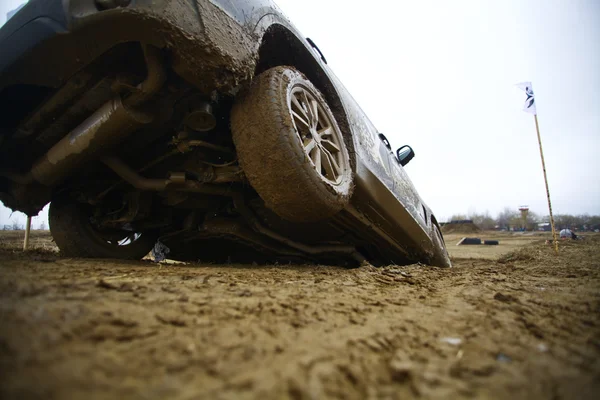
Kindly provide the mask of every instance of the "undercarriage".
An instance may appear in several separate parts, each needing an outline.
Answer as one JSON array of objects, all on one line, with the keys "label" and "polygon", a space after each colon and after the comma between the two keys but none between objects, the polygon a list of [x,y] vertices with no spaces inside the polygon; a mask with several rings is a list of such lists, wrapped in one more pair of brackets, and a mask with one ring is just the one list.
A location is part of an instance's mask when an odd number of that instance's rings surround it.
[{"label": "undercarriage", "polygon": [[[149,243],[158,240],[170,249],[169,257],[184,260],[198,259],[235,262],[316,260],[356,264],[365,258],[356,248],[367,241],[348,232],[348,226],[360,224],[347,213],[325,222],[289,224],[270,211],[249,184],[238,162],[229,127],[229,114],[234,97],[213,92],[208,97],[180,79],[168,66],[168,54],[154,47],[129,44],[113,50],[107,57],[129,57],[130,63],[120,61],[118,65],[127,65],[129,69],[94,75],[96,65],[108,63],[101,59],[75,76],[46,100],[18,126],[12,140],[1,147],[2,157],[13,158],[9,165],[30,166],[29,170],[15,169],[1,171],[3,203],[33,216],[50,200],[56,205],[50,213],[50,222],[55,240],[74,255],[137,258],[143,256],[144,246],[131,250],[132,245],[143,238]],[[74,238],[82,235],[92,236],[105,251],[89,250]],[[90,226],[80,231],[73,230],[71,219],[64,227],[65,213],[89,222]],[[16,154],[14,149],[28,148],[27,154]],[[369,245],[365,244],[361,252],[369,254]],[[370,253],[377,254],[377,249],[371,246]]]}]

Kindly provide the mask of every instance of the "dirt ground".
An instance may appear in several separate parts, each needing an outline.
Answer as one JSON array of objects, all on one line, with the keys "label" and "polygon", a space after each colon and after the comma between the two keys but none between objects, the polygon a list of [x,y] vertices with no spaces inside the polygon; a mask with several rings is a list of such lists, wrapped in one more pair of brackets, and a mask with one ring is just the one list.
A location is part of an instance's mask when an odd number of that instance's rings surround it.
[{"label": "dirt ground", "polygon": [[350,270],[328,266],[277,265],[271,266],[154,264],[148,261],[124,262],[59,258],[47,234],[35,236],[33,252],[20,253],[20,235],[0,235],[0,397],[8,399],[116,399],[216,399],[425,398],[600,399],[600,236],[589,235],[582,241],[561,242],[558,258],[544,241],[547,236],[483,232],[478,236],[500,240],[500,246],[454,246],[460,238],[449,235],[446,240],[455,266],[449,270],[419,265],[379,268],[368,266]]},{"label": "dirt ground", "polygon": [[466,234],[472,236],[482,231],[478,226],[472,223],[448,223],[442,226],[442,231],[444,235],[451,234]]},{"label": "dirt ground", "polygon": [[[519,249],[526,245],[544,240],[552,240],[551,234],[542,232],[517,232],[513,233],[503,232],[479,232],[466,234],[464,233],[448,234],[444,234],[445,241],[448,249],[452,257],[459,258],[474,258],[495,260],[502,255]],[[500,243],[497,245],[456,245],[464,237],[476,237],[482,240],[496,240]]]}]

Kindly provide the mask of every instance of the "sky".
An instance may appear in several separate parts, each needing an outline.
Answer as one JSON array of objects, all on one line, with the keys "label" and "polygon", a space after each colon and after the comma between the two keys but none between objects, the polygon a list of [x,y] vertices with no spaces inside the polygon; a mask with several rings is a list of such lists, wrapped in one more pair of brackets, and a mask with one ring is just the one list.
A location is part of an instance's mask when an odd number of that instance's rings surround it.
[{"label": "sky", "polygon": [[277,0],[280,7],[304,35],[312,38],[323,52],[330,66],[351,93],[380,132],[384,133],[395,148],[409,143],[417,155],[405,168],[423,199],[443,221],[455,213],[489,212],[494,216],[505,207],[517,208],[523,204],[539,214],[549,214],[534,117],[522,111],[525,95],[514,84],[531,80],[535,92],[539,123],[554,213],[581,213],[600,214],[600,31],[600,2],[595,0],[401,1],[313,1]]},{"label": "sky", "polygon": [[[526,204],[537,214],[548,215],[548,207],[534,117],[522,111],[526,95],[514,85],[525,80],[533,83],[553,209],[554,214],[600,214],[600,0],[460,0],[448,1],[440,0],[400,1],[276,0],[277,4],[303,34],[313,39],[327,58],[328,63],[380,132],[384,133],[395,148],[409,143],[417,155],[405,168],[422,197],[442,222],[453,215],[488,212],[493,216],[506,207],[514,209]],[[6,12],[21,2],[12,0],[0,0],[0,24],[4,21]],[[6,223],[9,211],[0,209],[0,225]]]}]

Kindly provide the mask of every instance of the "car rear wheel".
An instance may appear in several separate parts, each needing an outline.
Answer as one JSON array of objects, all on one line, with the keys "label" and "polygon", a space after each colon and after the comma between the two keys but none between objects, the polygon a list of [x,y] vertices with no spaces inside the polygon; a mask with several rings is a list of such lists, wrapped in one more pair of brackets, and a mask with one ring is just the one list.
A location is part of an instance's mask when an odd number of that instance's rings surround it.
[{"label": "car rear wheel", "polygon": [[353,175],[349,156],[343,136],[334,116],[322,95],[306,77],[291,67],[276,67],[264,72],[255,78],[250,87],[239,95],[233,108],[231,118],[232,132],[240,163],[249,181],[268,207],[282,218],[296,222],[318,221],[329,217],[342,209],[348,202],[351,195]]},{"label": "car rear wheel", "polygon": [[52,236],[62,255],[69,257],[96,258],[139,259],[147,255],[154,245],[157,239],[157,232],[138,232],[126,229],[112,228],[101,228],[94,222],[93,213],[93,208],[89,205],[76,202],[68,197],[60,197],[51,202],[49,212],[49,220]]}]

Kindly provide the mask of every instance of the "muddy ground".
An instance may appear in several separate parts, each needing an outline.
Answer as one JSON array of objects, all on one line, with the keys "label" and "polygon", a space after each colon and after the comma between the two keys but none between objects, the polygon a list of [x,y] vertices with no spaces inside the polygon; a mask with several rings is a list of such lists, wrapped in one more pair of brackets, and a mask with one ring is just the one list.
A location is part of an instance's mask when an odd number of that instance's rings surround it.
[{"label": "muddy ground", "polygon": [[0,236],[0,398],[89,399],[198,399],[441,398],[498,398],[585,399],[600,398],[600,237],[591,235],[582,241],[562,242],[558,258],[542,237],[493,233],[502,246],[465,249],[447,237],[455,268],[445,270],[419,265],[379,268],[368,266],[351,270],[327,266],[157,265],[147,261],[135,262],[67,259],[57,256],[47,236],[35,237],[35,250],[22,255],[18,236]]}]

